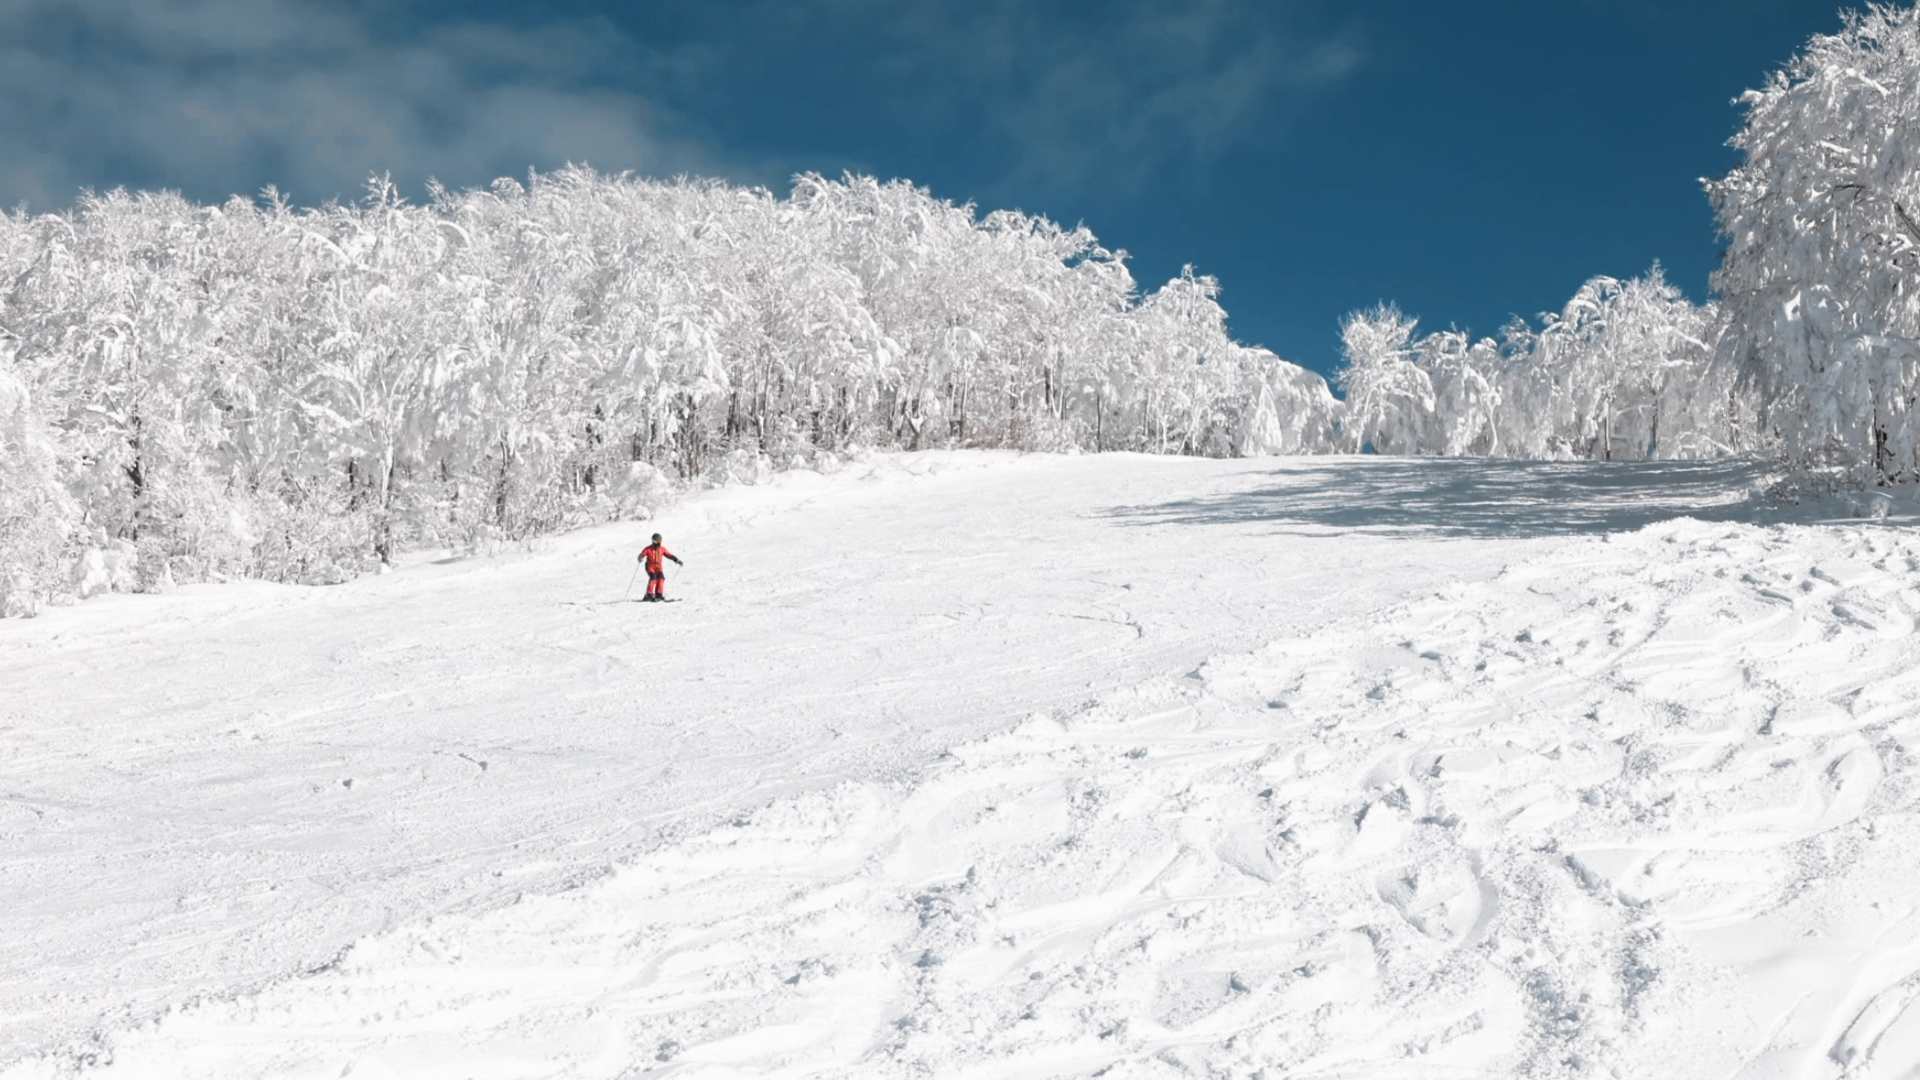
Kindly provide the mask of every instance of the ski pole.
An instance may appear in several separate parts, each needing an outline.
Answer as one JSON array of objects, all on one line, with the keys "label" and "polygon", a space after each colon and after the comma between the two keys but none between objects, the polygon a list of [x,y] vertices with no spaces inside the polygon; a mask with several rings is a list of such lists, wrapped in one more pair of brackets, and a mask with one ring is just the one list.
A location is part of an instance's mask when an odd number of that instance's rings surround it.
[{"label": "ski pole", "polygon": [[637,578],[639,568],[637,564],[636,567],[630,578],[629,584],[623,594],[623,601],[630,599],[631,589]]}]

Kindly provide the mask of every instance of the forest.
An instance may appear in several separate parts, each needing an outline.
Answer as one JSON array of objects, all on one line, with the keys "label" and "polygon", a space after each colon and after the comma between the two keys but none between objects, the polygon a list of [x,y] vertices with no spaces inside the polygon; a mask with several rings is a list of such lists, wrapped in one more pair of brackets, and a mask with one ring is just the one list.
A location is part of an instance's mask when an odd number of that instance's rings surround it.
[{"label": "forest", "polygon": [[1692,304],[1654,268],[1638,279],[1593,278],[1557,312],[1506,326],[1495,339],[1427,331],[1387,303],[1348,315],[1336,383],[1230,336],[1216,280],[1189,270],[1149,292],[1092,232],[1023,213],[952,204],[909,182],[800,175],[786,196],[709,179],[663,181],[571,168],[409,202],[382,176],[354,203],[298,208],[273,191],[208,207],[166,192],[86,192],[64,213],[0,215],[0,614],[24,614],[107,589],[162,590],[182,581],[245,577],[323,584],[378,570],[409,548],[479,549],[602,521],[651,515],[683,485],[757,481],[782,468],[826,469],[859,450],[985,447],[1235,456],[1358,452],[1618,461],[1759,454],[1821,484],[1904,484],[1920,470],[1920,308],[1905,286],[1920,267],[1915,101],[1920,101],[1920,26],[1914,10],[1873,7],[1807,47],[1743,101],[1742,164],[1706,189],[1727,248],[1710,303]]}]

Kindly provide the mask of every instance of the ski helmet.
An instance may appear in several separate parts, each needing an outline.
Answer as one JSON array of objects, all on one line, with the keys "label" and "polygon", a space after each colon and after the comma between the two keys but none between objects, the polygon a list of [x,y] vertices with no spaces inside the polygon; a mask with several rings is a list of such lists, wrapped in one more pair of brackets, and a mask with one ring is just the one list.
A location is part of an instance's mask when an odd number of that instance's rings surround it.
[{"label": "ski helmet", "polygon": [[658,543],[662,541],[662,535],[658,533],[652,534],[652,542]]}]

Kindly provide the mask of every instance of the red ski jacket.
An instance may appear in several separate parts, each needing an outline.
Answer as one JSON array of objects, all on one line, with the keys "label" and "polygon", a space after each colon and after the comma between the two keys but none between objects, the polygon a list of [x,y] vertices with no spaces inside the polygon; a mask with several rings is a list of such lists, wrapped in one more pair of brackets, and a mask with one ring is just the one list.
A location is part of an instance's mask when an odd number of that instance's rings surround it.
[{"label": "red ski jacket", "polygon": [[650,574],[663,572],[664,560],[672,560],[678,563],[678,559],[660,543],[647,546],[641,553],[646,569]]}]

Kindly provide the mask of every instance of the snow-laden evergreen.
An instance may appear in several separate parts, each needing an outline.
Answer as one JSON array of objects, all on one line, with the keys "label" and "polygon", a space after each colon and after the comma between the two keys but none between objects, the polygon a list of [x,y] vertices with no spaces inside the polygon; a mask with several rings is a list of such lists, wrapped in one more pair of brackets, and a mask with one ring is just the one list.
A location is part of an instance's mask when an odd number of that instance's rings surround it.
[{"label": "snow-laden evergreen", "polygon": [[85,194],[69,214],[0,217],[0,378],[2,590],[11,608],[83,588],[90,565],[110,556],[113,587],[228,574],[297,581],[341,580],[414,545],[525,537],[656,508],[674,480],[747,478],[865,447],[989,446],[1142,450],[1219,456],[1332,450],[1340,407],[1320,377],[1228,337],[1217,282],[1189,271],[1143,298],[1119,253],[1102,247],[1090,231],[1007,210],[981,215],[908,184],[802,176],[789,197],[707,181],[657,182],[575,169],[409,205],[383,180],[358,204],[298,210],[275,195],[208,208],[167,193]]}]

